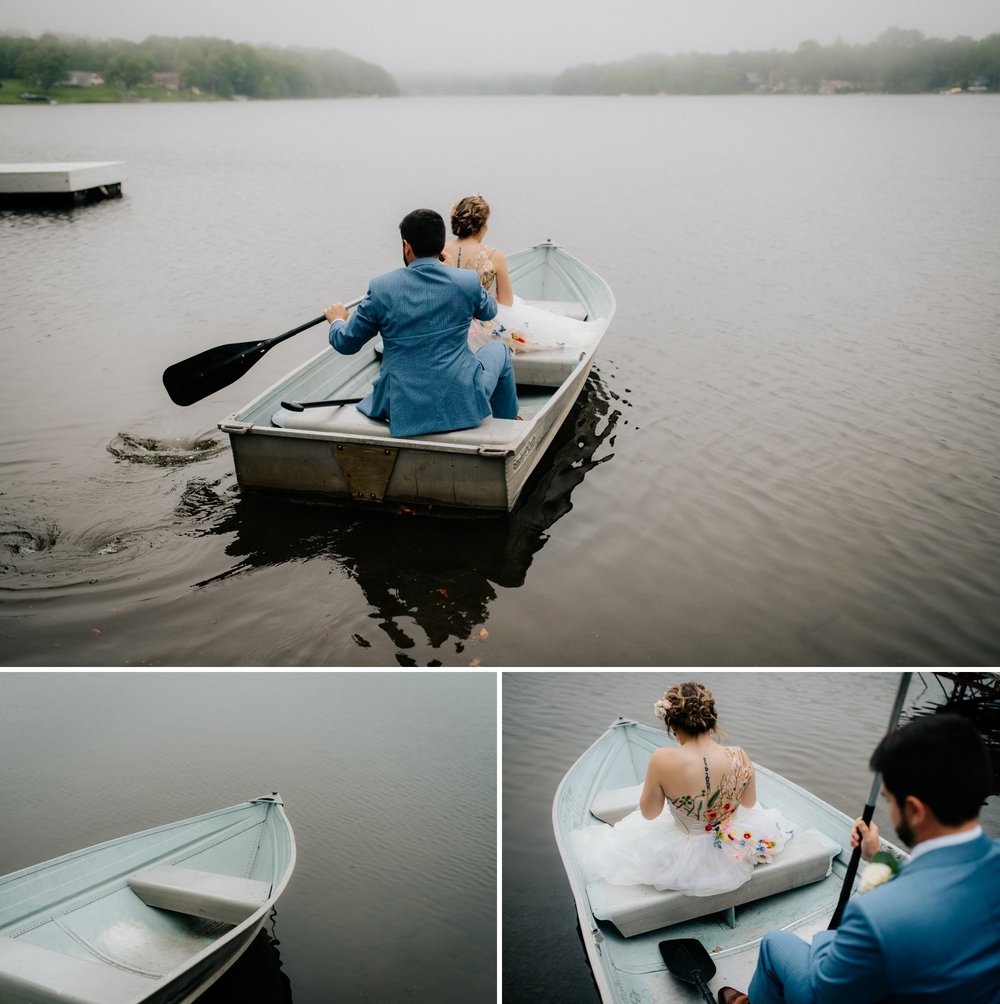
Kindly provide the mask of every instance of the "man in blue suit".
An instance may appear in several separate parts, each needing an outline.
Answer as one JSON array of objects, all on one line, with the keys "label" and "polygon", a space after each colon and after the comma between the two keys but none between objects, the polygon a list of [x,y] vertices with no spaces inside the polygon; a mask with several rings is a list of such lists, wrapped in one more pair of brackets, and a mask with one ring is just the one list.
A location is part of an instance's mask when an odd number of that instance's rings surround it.
[{"label": "man in blue suit", "polygon": [[[811,945],[787,931],[771,932],[762,941],[757,967],[747,995],[727,987],[719,991],[720,1004],[850,1004],[915,1001],[945,1004],[996,1004],[1000,999],[1000,841],[987,838],[978,822],[979,809],[991,791],[992,769],[984,742],[969,721],[955,715],[943,714],[918,719],[887,736],[872,755],[871,768],[882,773],[882,789],[891,819],[902,841],[913,848],[909,862],[890,880],[850,899],[838,929],[815,934]],[[878,849],[878,829],[858,820],[851,840],[867,861]]]},{"label": "man in blue suit", "polygon": [[496,341],[473,353],[467,345],[471,319],[490,320],[497,312],[496,300],[483,289],[477,271],[450,267],[440,259],[447,233],[442,217],[432,210],[418,208],[400,222],[404,267],[374,278],[362,302],[351,317],[341,302],[331,305],[324,313],[330,323],[329,342],[339,353],[352,354],[381,332],[384,349],[381,371],[370,393],[357,407],[371,418],[388,421],[391,435],[404,437],[474,427],[490,414],[500,418],[516,418],[518,407],[515,381],[509,347]]}]

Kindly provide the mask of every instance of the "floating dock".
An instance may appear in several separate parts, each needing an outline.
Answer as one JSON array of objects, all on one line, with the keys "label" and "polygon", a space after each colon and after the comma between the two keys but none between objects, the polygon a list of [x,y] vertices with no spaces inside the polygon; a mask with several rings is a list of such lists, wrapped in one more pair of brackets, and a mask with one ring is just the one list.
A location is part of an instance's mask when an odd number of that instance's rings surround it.
[{"label": "floating dock", "polygon": [[72,205],[122,197],[121,183],[125,180],[125,163],[118,161],[106,162],[0,164],[0,204],[9,205],[46,203],[60,205]]}]

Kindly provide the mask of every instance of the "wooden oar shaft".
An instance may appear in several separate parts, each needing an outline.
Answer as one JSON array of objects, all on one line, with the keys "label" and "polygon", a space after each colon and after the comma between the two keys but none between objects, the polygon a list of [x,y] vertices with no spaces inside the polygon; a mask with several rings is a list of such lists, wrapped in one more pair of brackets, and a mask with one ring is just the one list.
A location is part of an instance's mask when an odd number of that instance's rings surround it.
[{"label": "wooden oar shaft", "polygon": [[[829,931],[836,929],[842,920],[843,913],[851,893],[861,857],[860,841],[858,846],[853,849],[837,905],[828,927]],[[889,734],[895,730],[901,712],[912,673],[902,673],[888,727],[885,734]],[[874,813],[881,784],[880,774],[876,771],[868,799],[861,817],[866,826],[871,823]]]}]

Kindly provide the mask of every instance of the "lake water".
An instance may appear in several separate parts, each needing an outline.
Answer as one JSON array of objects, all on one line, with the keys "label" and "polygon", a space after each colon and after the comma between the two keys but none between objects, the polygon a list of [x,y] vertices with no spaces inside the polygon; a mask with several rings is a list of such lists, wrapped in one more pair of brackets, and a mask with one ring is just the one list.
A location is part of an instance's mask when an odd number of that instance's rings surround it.
[{"label": "lake water", "polygon": [[497,967],[496,678],[489,673],[0,673],[0,875],[97,843],[280,791],[297,841],[297,863],[267,932],[199,1004],[328,1004],[332,1001],[410,1001],[421,1004],[493,1000]]},{"label": "lake water", "polygon": [[[620,716],[662,728],[653,713],[653,704],[669,686],[686,679],[700,679],[713,691],[728,743],[743,746],[755,761],[786,777],[854,818],[861,814],[873,783],[867,760],[887,726],[899,683],[898,673],[813,672],[661,673],[559,673],[507,672],[503,674],[503,836],[502,957],[504,1001],[545,1004],[600,1004],[583,945],[578,934],[576,909],[552,831],[552,804],[557,786],[570,766]],[[953,688],[929,673],[915,673],[909,683],[902,719],[906,721],[941,706]],[[981,816],[985,831],[1000,838],[1000,797],[992,796]],[[881,799],[873,818],[890,840],[896,836]],[[994,746],[994,769],[1000,782],[1000,746]]]},{"label": "lake water", "polygon": [[[0,159],[6,162],[125,160],[125,199],[63,212],[1,212],[0,395],[0,660],[9,665],[158,666],[995,665],[999,660],[1000,456],[1000,98],[971,96],[753,98],[455,98],[174,105],[7,107],[0,109]],[[414,206],[447,207],[467,192],[483,192],[494,207],[490,241],[510,251],[550,237],[609,279],[619,308],[563,442],[515,515],[478,526],[283,505],[241,496],[219,421],[325,345],[322,327],[280,344],[240,382],[185,410],[170,404],[159,379],[165,366],[214,345],[274,336],[365,290],[368,277],[399,263],[397,221]]]}]

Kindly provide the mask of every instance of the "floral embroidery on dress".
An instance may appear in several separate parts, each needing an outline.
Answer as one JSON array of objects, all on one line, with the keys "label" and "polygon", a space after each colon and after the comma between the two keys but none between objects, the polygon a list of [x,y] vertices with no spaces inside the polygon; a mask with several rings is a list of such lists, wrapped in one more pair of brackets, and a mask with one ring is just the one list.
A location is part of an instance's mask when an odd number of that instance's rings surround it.
[{"label": "floral embroidery on dress", "polygon": [[496,277],[496,271],[492,259],[492,254],[495,249],[490,247],[483,246],[480,251],[473,260],[469,268],[475,270],[479,275],[481,283],[484,289],[488,289],[494,284]]},{"label": "floral embroidery on dress", "polygon": [[708,787],[697,796],[686,795],[670,800],[678,810],[698,821],[707,823],[706,830],[731,816],[737,809],[743,794],[751,778],[751,770],[742,750],[737,747],[730,749],[731,769],[725,772],[715,792],[710,792]]},{"label": "floral embroidery on dress", "polygon": [[770,862],[779,844],[779,835],[775,833],[757,834],[734,825],[733,818],[751,778],[751,768],[744,752],[737,747],[730,750],[731,768],[725,773],[715,791],[710,791],[708,786],[697,796],[686,795],[670,801],[678,810],[704,824],[705,833],[714,833],[713,842],[717,849],[730,851],[736,860],[748,860],[756,864]]}]

